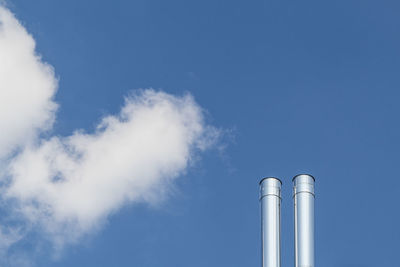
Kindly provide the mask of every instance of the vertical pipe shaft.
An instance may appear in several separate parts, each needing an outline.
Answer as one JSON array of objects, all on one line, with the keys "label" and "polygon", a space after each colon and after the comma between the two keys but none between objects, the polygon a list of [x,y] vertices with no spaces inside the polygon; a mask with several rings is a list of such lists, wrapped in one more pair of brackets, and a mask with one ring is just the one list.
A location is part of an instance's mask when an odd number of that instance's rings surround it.
[{"label": "vertical pipe shaft", "polygon": [[293,179],[294,189],[293,195],[294,199],[295,235],[295,267],[315,267],[314,262],[314,201],[315,197],[314,188],[315,179],[310,175],[303,174],[295,176]]},{"label": "vertical pipe shaft", "polygon": [[260,183],[260,200],[261,204],[262,246],[262,267],[280,267],[280,215],[281,193],[281,181],[276,178],[269,177],[261,180]]}]

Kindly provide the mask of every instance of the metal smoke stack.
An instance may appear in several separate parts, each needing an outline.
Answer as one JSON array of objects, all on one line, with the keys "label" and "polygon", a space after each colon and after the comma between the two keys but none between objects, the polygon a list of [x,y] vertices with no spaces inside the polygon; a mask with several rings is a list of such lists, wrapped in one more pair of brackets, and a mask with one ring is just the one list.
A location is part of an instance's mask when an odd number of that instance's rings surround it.
[{"label": "metal smoke stack", "polygon": [[313,176],[306,174],[302,174],[294,177],[293,180],[294,188],[293,192],[294,204],[295,230],[295,267],[315,267],[314,262],[314,198],[315,200],[314,186],[315,180]]},{"label": "metal smoke stack", "polygon": [[280,250],[280,217],[281,195],[281,187],[282,183],[279,179],[272,177],[268,177],[260,180],[260,200],[261,204],[262,246],[262,267],[281,267]]}]

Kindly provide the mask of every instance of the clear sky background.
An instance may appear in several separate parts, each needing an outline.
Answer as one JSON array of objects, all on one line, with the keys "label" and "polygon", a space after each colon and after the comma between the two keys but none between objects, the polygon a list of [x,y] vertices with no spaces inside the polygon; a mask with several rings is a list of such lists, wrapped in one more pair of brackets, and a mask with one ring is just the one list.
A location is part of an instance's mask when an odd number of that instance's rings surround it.
[{"label": "clear sky background", "polygon": [[[38,51],[46,61],[53,65],[60,80],[56,100],[60,105],[53,133],[57,135],[69,135],[78,128],[90,131],[104,114],[117,113],[123,102],[123,97],[133,89],[156,88],[178,96],[189,91],[208,113],[207,120],[227,132],[221,142],[227,146],[223,151],[213,150],[201,155],[201,159],[176,183],[176,193],[160,206],[136,205],[126,207],[112,215],[105,226],[92,237],[66,249],[58,260],[43,256],[36,258],[37,266],[128,267],[221,267],[260,266],[260,222],[258,196],[258,181],[265,176],[275,176],[283,179],[282,226],[282,267],[293,266],[293,209],[291,177],[299,173],[310,173],[316,177],[316,266],[331,267],[352,267],[399,266],[400,218],[399,200],[400,186],[399,172],[400,130],[399,123],[400,105],[400,1],[373,1],[369,0],[301,1],[252,0],[248,1],[191,0],[79,1],[36,0],[32,1],[10,0],[7,5],[36,39]],[[28,241],[23,247],[28,251],[36,250]]]}]

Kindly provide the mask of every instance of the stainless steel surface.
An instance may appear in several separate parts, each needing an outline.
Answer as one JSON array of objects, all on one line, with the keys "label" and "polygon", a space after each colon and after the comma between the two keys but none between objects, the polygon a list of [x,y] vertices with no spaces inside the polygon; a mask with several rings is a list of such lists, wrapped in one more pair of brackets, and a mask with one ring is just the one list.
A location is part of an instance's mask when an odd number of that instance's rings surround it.
[{"label": "stainless steel surface", "polygon": [[303,174],[295,176],[293,179],[294,187],[293,198],[294,196],[295,230],[295,267],[315,267],[314,262],[314,201],[315,197],[314,188],[315,179],[310,175]]},{"label": "stainless steel surface", "polygon": [[261,180],[260,183],[260,200],[261,204],[262,246],[262,267],[281,267],[280,258],[280,215],[281,193],[281,182],[278,178],[269,177]]}]

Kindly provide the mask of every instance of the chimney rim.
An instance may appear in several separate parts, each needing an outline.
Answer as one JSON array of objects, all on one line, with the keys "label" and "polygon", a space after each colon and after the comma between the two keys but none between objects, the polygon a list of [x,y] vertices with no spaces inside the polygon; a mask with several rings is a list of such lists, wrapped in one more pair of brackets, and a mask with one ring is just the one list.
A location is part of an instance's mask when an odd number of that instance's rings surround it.
[{"label": "chimney rim", "polygon": [[292,181],[293,183],[295,179],[300,176],[304,176],[303,175],[311,177],[314,181],[315,183],[315,179],[314,176],[313,176],[309,174],[303,173],[304,174],[299,174],[293,177]]},{"label": "chimney rim", "polygon": [[282,182],[281,179],[280,179],[276,177],[265,177],[261,179],[259,183],[260,186],[264,180],[269,179],[274,179],[279,181],[282,186]]}]

